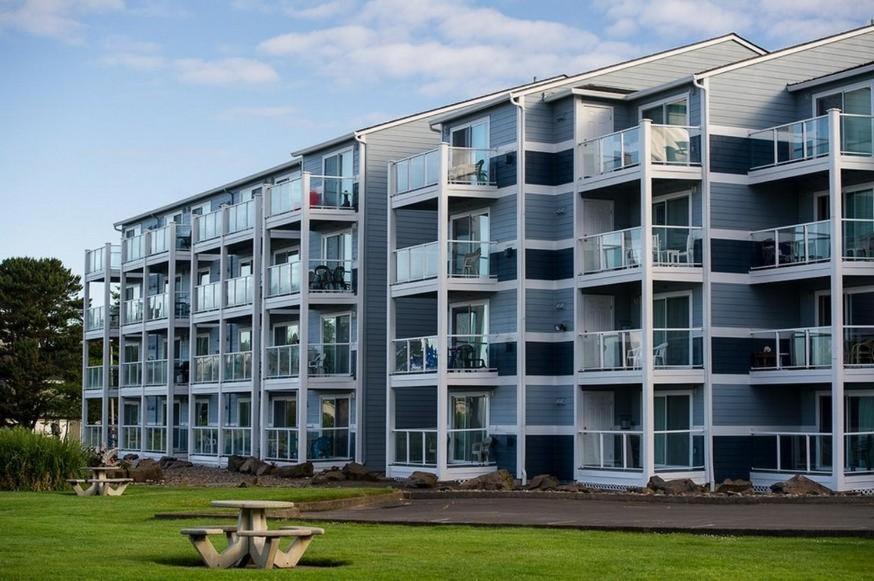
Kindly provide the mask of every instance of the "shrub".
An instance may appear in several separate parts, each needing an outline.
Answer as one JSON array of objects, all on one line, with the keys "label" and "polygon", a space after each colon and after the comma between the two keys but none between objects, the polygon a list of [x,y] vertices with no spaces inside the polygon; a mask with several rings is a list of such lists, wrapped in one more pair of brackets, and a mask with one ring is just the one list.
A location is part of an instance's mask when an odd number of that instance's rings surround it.
[{"label": "shrub", "polygon": [[65,489],[66,479],[77,477],[81,467],[88,465],[91,454],[77,441],[66,441],[33,432],[19,427],[7,429],[0,429],[0,490],[21,490],[40,491]]}]

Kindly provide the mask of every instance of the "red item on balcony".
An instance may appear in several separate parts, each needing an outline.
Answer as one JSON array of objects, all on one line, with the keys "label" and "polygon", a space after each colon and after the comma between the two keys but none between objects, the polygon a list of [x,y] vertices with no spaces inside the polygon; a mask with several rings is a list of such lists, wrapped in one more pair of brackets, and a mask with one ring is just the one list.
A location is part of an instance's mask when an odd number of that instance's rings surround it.
[{"label": "red item on balcony", "polygon": [[315,206],[319,206],[321,202],[321,196],[318,192],[314,191],[311,191],[309,195],[310,199],[310,205],[311,207]]}]

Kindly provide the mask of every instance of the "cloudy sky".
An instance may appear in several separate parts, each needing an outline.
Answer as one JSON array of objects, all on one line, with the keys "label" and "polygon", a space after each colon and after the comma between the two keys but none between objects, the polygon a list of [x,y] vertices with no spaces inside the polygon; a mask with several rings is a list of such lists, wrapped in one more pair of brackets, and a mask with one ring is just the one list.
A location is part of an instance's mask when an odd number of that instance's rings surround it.
[{"label": "cloudy sky", "polygon": [[478,2],[471,0],[329,0],[325,2],[275,0],[0,0],[0,258],[17,255],[58,256],[78,273],[83,269],[83,248],[118,240],[112,222],[287,160],[290,151],[371,123],[552,74],[574,72],[733,31],[770,50],[864,24],[874,15],[871,0],[619,0],[605,1],[559,0]]}]

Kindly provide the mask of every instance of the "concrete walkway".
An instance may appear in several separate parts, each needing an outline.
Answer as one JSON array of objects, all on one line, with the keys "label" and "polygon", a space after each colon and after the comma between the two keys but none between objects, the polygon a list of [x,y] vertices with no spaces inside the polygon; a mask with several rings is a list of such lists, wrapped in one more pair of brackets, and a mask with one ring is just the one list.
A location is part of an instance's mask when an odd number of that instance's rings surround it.
[{"label": "concrete walkway", "polygon": [[520,526],[652,532],[688,532],[702,534],[737,534],[828,536],[859,536],[874,537],[874,504],[694,504],[682,503],[526,498],[457,498],[413,500],[400,506],[358,508],[302,514],[301,519],[318,521],[339,521],[396,524],[460,524],[494,526]]}]

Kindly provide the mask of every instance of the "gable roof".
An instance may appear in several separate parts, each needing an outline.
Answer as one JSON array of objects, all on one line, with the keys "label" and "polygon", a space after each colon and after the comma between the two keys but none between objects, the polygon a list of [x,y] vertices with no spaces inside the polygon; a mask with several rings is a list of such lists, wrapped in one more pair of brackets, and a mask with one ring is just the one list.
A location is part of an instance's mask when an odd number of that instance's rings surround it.
[{"label": "gable roof", "polygon": [[793,92],[825,84],[858,75],[874,71],[874,61],[867,62],[806,80],[793,83],[787,85],[787,91]]}]

